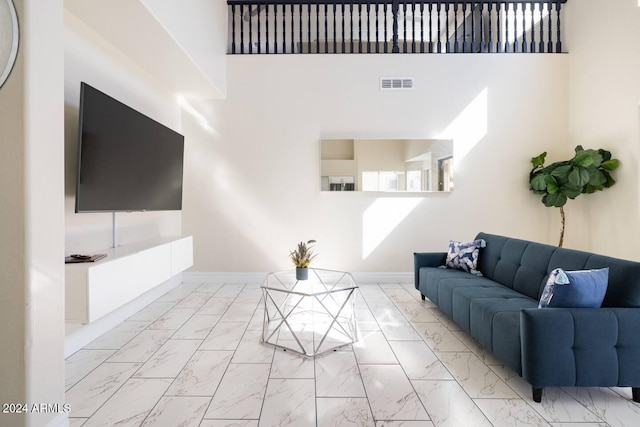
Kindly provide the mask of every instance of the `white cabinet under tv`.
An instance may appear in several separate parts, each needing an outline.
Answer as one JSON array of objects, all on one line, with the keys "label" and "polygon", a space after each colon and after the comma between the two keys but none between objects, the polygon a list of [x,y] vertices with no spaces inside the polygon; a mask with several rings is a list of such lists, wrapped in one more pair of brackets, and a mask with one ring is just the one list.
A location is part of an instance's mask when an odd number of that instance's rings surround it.
[{"label": "white cabinet under tv", "polygon": [[97,252],[107,253],[107,257],[94,263],[66,264],[66,275],[65,316],[68,323],[90,323],[128,303],[148,291],[172,278],[193,265],[193,238],[189,237],[163,237],[143,242],[112,248]]}]

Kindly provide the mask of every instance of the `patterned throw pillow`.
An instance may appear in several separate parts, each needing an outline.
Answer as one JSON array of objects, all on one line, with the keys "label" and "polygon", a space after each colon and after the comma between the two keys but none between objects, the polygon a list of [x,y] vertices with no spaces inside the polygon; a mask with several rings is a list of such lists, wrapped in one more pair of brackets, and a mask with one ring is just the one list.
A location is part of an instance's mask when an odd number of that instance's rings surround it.
[{"label": "patterned throw pillow", "polygon": [[556,308],[600,308],[604,299],[608,284],[608,280],[609,268],[591,270],[571,271],[565,271],[560,268],[556,268],[551,272],[544,289],[539,304],[539,308],[551,307]]},{"label": "patterned throw pillow", "polygon": [[486,243],[484,239],[479,239],[472,242],[466,243],[450,241],[445,266],[447,268],[462,270],[478,276],[482,276],[481,272],[477,270],[477,266],[480,248],[486,247]]}]

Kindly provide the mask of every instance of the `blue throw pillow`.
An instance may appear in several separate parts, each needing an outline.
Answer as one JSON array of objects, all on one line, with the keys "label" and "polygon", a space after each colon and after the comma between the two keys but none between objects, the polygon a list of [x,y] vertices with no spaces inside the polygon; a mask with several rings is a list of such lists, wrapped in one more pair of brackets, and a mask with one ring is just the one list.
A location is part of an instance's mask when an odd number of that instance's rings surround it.
[{"label": "blue throw pillow", "polygon": [[560,268],[556,268],[551,272],[540,299],[539,308],[551,307],[560,308],[600,308],[604,299],[608,284],[608,280],[609,268],[575,271],[565,271]]},{"label": "blue throw pillow", "polygon": [[447,268],[462,270],[478,276],[482,276],[481,272],[477,270],[477,266],[480,248],[486,247],[486,243],[484,239],[479,239],[472,242],[466,243],[450,241],[445,266]]}]

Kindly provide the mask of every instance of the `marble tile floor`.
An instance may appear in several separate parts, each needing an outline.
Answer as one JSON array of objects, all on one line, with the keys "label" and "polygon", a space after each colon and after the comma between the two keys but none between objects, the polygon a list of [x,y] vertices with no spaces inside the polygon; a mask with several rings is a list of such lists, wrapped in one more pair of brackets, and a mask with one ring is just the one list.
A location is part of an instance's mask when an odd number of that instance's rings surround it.
[{"label": "marble tile floor", "polygon": [[356,299],[359,342],[314,358],[307,358],[259,343],[263,311],[259,285],[205,283],[180,285],[68,358],[66,362],[66,401],[71,405],[70,426],[198,426],[202,427],[325,426],[417,427],[422,426],[553,426],[558,427],[627,426],[640,425],[640,405],[630,401],[630,389],[606,388],[546,388],[542,404],[531,401],[529,385],[484,350],[428,301],[423,302],[413,285],[362,285]]}]

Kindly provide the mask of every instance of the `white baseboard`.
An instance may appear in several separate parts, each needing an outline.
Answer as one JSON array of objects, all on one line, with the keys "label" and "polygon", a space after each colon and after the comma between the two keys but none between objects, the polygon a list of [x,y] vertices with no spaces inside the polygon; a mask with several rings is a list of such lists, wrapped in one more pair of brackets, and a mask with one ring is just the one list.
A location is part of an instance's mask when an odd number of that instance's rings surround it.
[{"label": "white baseboard", "polygon": [[414,281],[414,272],[356,272],[358,273],[351,273],[358,284],[412,284]]},{"label": "white baseboard", "polygon": [[76,329],[68,333],[65,340],[65,358],[69,356],[85,346],[89,343],[116,326],[184,281],[180,274],[159,285],[114,311],[102,317],[91,323],[82,325]]},{"label": "white baseboard", "polygon": [[[235,272],[184,272],[183,277],[183,283],[235,283],[262,284],[266,277],[267,273],[260,273],[253,272],[249,273]],[[414,282],[414,272],[353,272],[352,274],[355,280],[359,284],[410,284]]]},{"label": "white baseboard", "polygon": [[236,283],[259,284],[263,283],[268,273],[252,272],[247,273],[231,272],[183,272],[183,283]]}]

